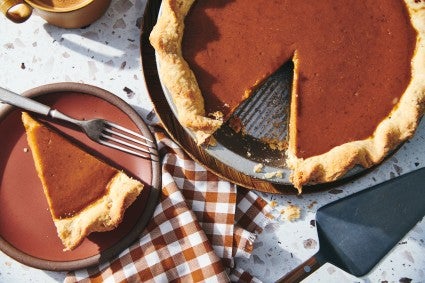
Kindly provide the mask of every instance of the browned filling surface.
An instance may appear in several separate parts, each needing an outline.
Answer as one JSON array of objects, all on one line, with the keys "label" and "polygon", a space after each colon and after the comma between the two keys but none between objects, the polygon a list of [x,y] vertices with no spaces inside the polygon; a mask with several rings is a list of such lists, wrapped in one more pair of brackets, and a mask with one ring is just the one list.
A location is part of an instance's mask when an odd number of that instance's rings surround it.
[{"label": "browned filling surface", "polygon": [[43,181],[53,216],[58,219],[69,217],[77,213],[98,199],[106,193],[108,184],[111,179],[117,172],[117,170],[102,162],[91,155],[83,151],[58,134],[51,131],[43,126],[35,127],[28,137],[33,140],[37,148],[32,150],[36,150],[38,154],[35,160],[41,166],[43,173],[41,177]]},{"label": "browned filling surface", "polygon": [[182,45],[183,55],[194,72],[205,100],[206,113],[221,111],[227,119],[236,107],[246,98],[249,91],[274,72],[282,65],[295,57],[295,78],[293,89],[295,124],[294,138],[295,152],[298,157],[305,158],[325,153],[334,147],[351,141],[364,139],[372,136],[376,127],[391,111],[404,92],[411,78],[410,65],[415,47],[416,32],[411,25],[405,4],[400,0],[370,0],[358,1],[310,0],[306,1],[234,0],[197,0],[185,20],[185,30]]}]

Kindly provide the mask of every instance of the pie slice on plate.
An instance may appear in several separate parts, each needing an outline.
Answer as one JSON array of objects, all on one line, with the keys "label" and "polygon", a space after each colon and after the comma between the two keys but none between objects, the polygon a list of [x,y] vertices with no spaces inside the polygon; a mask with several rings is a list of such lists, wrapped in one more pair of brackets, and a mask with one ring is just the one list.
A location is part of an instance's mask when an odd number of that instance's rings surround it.
[{"label": "pie slice on plate", "polygon": [[58,235],[64,246],[64,250],[71,250],[75,248],[92,232],[100,232],[113,230],[121,223],[125,210],[134,202],[143,189],[143,184],[88,153],[49,127],[37,121],[28,114],[24,112],[21,117],[26,130],[28,143],[34,160],[35,167],[42,184],[43,188]]},{"label": "pie slice on plate", "polygon": [[300,192],[304,185],[334,181],[358,164],[369,167],[382,161],[385,156],[401,143],[412,136],[423,113],[425,104],[425,1],[409,0],[320,1],[218,0],[214,1],[200,0],[163,0],[159,19],[150,36],[150,40],[157,53],[161,81],[170,92],[181,124],[194,133],[195,138],[200,145],[209,141],[216,130],[231,117],[237,107],[250,96],[255,89],[285,63],[291,60],[295,66],[290,107],[289,136],[286,164],[292,170],[291,181]]}]

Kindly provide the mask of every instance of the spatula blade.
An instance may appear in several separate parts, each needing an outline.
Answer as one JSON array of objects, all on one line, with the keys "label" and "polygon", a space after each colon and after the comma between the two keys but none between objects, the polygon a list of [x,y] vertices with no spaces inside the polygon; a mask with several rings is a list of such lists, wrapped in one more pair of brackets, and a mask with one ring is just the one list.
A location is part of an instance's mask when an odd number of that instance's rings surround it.
[{"label": "spatula blade", "polygon": [[324,206],[318,210],[316,218],[320,247],[320,253],[327,261],[344,270],[356,276],[362,276],[366,274],[403,238],[425,215],[425,167],[418,170],[388,181]]}]

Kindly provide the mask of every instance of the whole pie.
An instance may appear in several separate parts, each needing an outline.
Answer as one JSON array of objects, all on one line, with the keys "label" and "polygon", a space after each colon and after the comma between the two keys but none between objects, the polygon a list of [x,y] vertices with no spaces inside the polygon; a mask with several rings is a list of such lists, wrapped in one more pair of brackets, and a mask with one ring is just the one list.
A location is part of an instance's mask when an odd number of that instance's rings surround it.
[{"label": "whole pie", "polygon": [[22,113],[22,120],[25,127],[29,146],[34,160],[35,167],[41,182],[58,235],[67,251],[76,248],[91,232],[101,232],[113,230],[121,223],[125,211],[136,199],[143,188],[143,184],[139,181],[128,176],[123,172],[109,165],[85,151],[49,127],[39,122],[26,113]]},{"label": "whole pie", "polygon": [[300,192],[303,185],[336,180],[357,164],[368,167],[378,163],[399,144],[412,136],[424,111],[425,85],[425,0],[380,0],[344,1],[324,0],[311,1],[229,0],[163,0],[157,24],[150,35],[150,40],[156,51],[160,66],[159,73],[162,81],[170,92],[177,110],[180,123],[194,133],[199,145],[209,140],[213,134],[252,93],[266,79],[288,61],[292,61],[294,65],[289,127],[289,145],[287,151],[287,164],[292,170],[291,181]]}]

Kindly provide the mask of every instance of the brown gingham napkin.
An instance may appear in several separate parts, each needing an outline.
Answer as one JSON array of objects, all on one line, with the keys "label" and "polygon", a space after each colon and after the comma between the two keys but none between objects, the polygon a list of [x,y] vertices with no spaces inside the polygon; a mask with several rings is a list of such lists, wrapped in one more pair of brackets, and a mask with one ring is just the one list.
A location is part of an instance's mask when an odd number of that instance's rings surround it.
[{"label": "brown gingham napkin", "polygon": [[255,278],[234,265],[234,257],[248,257],[252,251],[254,239],[270,221],[271,207],[254,192],[239,188],[235,185],[222,180],[191,159],[169,138],[160,129],[154,128],[162,163],[162,194],[152,219],[139,239],[115,258],[99,266],[71,272],[66,277],[65,282],[227,282],[260,282]]}]

